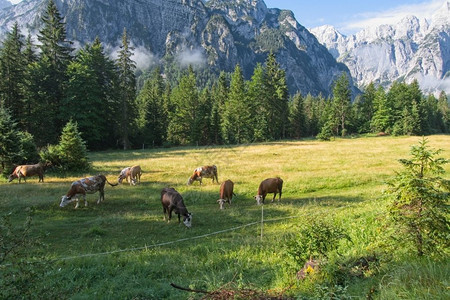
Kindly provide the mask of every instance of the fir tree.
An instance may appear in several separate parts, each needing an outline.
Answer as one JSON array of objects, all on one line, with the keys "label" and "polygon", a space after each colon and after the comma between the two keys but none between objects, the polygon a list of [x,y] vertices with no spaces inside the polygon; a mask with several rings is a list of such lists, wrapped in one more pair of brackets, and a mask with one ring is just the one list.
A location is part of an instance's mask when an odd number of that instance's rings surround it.
[{"label": "fir tree", "polygon": [[200,134],[198,131],[197,124],[199,123],[198,118],[204,117],[199,114],[199,106],[200,108],[199,98],[196,81],[196,76],[192,68],[190,66],[186,74],[182,76],[179,84],[173,91],[171,95],[171,101],[174,109],[170,112],[170,123],[168,129],[168,138],[172,143],[179,144],[197,144],[200,139]]},{"label": "fir tree", "polygon": [[293,98],[292,103],[291,101],[290,116],[290,126],[291,136],[297,139],[302,138],[300,137],[305,136],[305,119],[303,103],[304,101],[302,95],[298,92]]},{"label": "fir tree", "polygon": [[120,118],[119,127],[123,149],[125,150],[130,148],[130,142],[129,138],[131,129],[135,120],[136,110],[135,102],[136,94],[136,80],[134,72],[136,67],[135,62],[131,59],[134,49],[130,45],[126,29],[124,29],[122,37],[122,43],[117,62],[119,73],[118,77],[119,87],[120,110],[121,114]]},{"label": "fir tree", "polygon": [[230,84],[230,90],[228,100],[225,105],[223,116],[222,129],[223,135],[226,142],[231,144],[238,143],[250,142],[250,130],[249,125],[250,112],[245,90],[245,83],[241,67],[236,64],[235,70],[232,76]]},{"label": "fir tree", "polygon": [[266,141],[271,139],[269,125],[269,119],[268,102],[269,104],[268,96],[266,74],[264,67],[260,64],[257,64],[255,68],[251,79],[248,83],[247,92],[249,100],[249,108],[251,117],[250,121],[252,125],[253,129],[253,134],[252,141]]},{"label": "fir tree", "polygon": [[449,195],[448,190],[450,186],[450,182],[439,176],[445,173],[443,166],[449,162],[449,160],[435,157],[440,154],[442,150],[433,150],[428,147],[428,140],[422,139],[418,145],[411,148],[411,159],[401,159],[400,162],[405,169],[399,173],[389,182],[390,188],[386,193],[392,200],[390,207],[390,214],[397,229],[397,234],[396,239],[400,239],[403,245],[406,241],[411,243],[416,250],[419,256],[426,254],[438,254],[450,247],[448,236],[450,235],[450,223],[448,220],[449,209],[447,204],[449,199]]},{"label": "fir tree", "polygon": [[266,75],[266,88],[268,100],[268,114],[269,112],[268,120],[270,133],[271,139],[280,139],[286,137],[286,133],[288,121],[288,90],[286,80],[286,73],[280,66],[276,60],[275,55],[271,52],[268,56],[265,63]]},{"label": "fir tree", "polygon": [[32,119],[40,118],[46,120],[40,123],[37,129],[34,127],[35,132],[34,136],[45,136],[43,143],[51,143],[56,142],[58,134],[63,126],[65,121],[60,114],[60,108],[64,95],[64,85],[66,81],[66,73],[67,67],[72,59],[71,54],[73,50],[71,46],[71,42],[66,39],[66,33],[65,24],[53,0],[50,0],[41,19],[43,26],[40,30],[38,36],[40,55],[36,72],[31,74],[40,78],[31,78],[35,81],[32,92],[33,106],[37,106],[35,115],[31,116]]},{"label": "fir tree", "polygon": [[62,167],[68,171],[85,171],[89,169],[90,165],[88,159],[87,150],[85,142],[82,138],[81,134],[78,130],[77,123],[72,120],[70,120],[63,129],[58,146],[58,153]]},{"label": "fir tree", "polygon": [[350,121],[349,119],[351,108],[351,93],[349,80],[347,75],[348,74],[344,73],[335,81],[333,89],[333,109],[334,117],[336,118],[335,123],[338,124],[337,133],[340,131],[341,135],[344,136],[348,133],[346,127]]},{"label": "fir tree", "polygon": [[0,50],[0,106],[9,109],[14,119],[19,121],[23,121],[23,80],[25,72],[25,61],[22,53],[24,45],[23,37],[18,28],[18,23],[16,22],[11,31],[7,35],[3,43],[3,47]]},{"label": "fir tree", "polygon": [[0,106],[0,152],[1,172],[6,173],[10,171],[11,166],[19,160],[20,156],[21,149],[19,141],[19,132],[17,128],[17,124],[12,118],[10,112],[6,109]]}]

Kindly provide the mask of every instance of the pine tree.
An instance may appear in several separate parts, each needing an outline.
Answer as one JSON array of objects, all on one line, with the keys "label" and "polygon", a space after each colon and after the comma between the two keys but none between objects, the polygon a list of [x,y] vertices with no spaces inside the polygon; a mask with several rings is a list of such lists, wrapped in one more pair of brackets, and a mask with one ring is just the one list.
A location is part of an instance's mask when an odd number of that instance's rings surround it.
[{"label": "pine tree", "polygon": [[278,139],[285,138],[287,129],[288,119],[288,90],[286,80],[286,73],[280,66],[276,60],[275,55],[271,52],[268,56],[265,63],[266,75],[266,90],[267,92],[269,113],[268,120],[271,138],[274,139]]},{"label": "pine tree", "polygon": [[232,75],[228,100],[225,105],[225,108],[223,113],[222,130],[225,141],[230,144],[250,142],[251,135],[251,131],[249,127],[251,125],[249,122],[250,114],[248,102],[245,90],[245,83],[242,71],[240,65],[236,65],[235,70]]},{"label": "pine tree", "polygon": [[450,185],[450,181],[441,177],[445,172],[444,165],[450,162],[449,160],[442,158],[435,158],[443,150],[433,150],[428,147],[428,142],[424,137],[419,144],[411,148],[411,159],[401,159],[400,162],[405,169],[399,173],[389,182],[390,188],[386,193],[392,200],[390,207],[390,214],[394,224],[398,230],[396,230],[397,235],[395,239],[400,239],[402,244],[406,242],[410,242],[416,250],[418,255],[430,254],[439,253],[450,247],[450,243],[448,237],[450,234],[450,223],[448,219],[449,209],[447,204],[449,199],[448,189]]},{"label": "pine tree", "polygon": [[31,78],[33,90],[28,91],[33,100],[33,104],[36,108],[35,114],[30,119],[45,119],[39,124],[33,124],[34,136],[39,136],[43,144],[56,142],[59,133],[62,128],[65,121],[60,114],[60,108],[64,95],[64,85],[66,81],[66,72],[67,68],[72,58],[70,53],[74,50],[71,46],[71,42],[66,39],[66,33],[65,24],[53,0],[50,0],[41,19],[43,26],[40,30],[38,36],[40,55],[38,64],[32,72],[30,76],[40,76]]},{"label": "pine tree", "polygon": [[291,137],[293,137],[297,139],[299,139],[303,136],[305,136],[305,117],[303,103],[304,101],[302,95],[298,92],[293,98],[290,108],[290,125]]},{"label": "pine tree", "polygon": [[122,37],[122,43],[117,62],[119,73],[118,79],[119,85],[119,89],[120,107],[121,115],[119,119],[119,128],[124,151],[125,150],[130,148],[130,142],[129,138],[132,127],[135,120],[136,110],[135,100],[136,96],[136,80],[134,72],[136,67],[134,62],[131,58],[133,54],[132,52],[134,49],[130,45],[126,29],[124,29]]},{"label": "pine tree", "polygon": [[10,112],[6,109],[0,106],[0,152],[1,172],[5,173],[9,172],[12,165],[17,162],[20,157],[21,147],[19,141],[19,132],[17,128],[17,124],[12,118]]},{"label": "pine tree", "polygon": [[252,141],[266,141],[271,139],[269,125],[269,116],[270,114],[268,108],[269,101],[268,97],[266,73],[265,69],[261,64],[257,64],[255,68],[251,79],[248,83],[247,92],[249,100],[249,108],[251,117],[250,121],[252,125],[253,136]]},{"label": "pine tree", "polygon": [[23,110],[23,83],[25,71],[25,61],[23,56],[24,38],[18,28],[18,23],[16,22],[11,31],[7,35],[0,50],[0,106],[9,109],[14,119],[22,122],[24,113]]},{"label": "pine tree", "polygon": [[213,85],[211,94],[213,103],[212,104],[210,121],[211,131],[212,136],[211,139],[214,144],[222,144],[223,142],[221,127],[222,121],[222,113],[225,107],[225,103],[227,102],[228,98],[229,90],[229,86],[228,79],[226,73],[222,71],[220,74],[218,79],[214,85]]},{"label": "pine tree", "polygon": [[379,86],[375,94],[374,101],[374,114],[371,121],[370,125],[371,127],[371,131],[375,133],[384,132],[389,133],[392,129],[391,124],[392,126],[392,121],[393,117],[392,115],[392,111],[390,107],[384,90],[382,86]]},{"label": "pine tree", "polygon": [[61,114],[64,119],[71,119],[77,122],[81,132],[85,133],[84,139],[90,149],[101,149],[108,145],[108,139],[114,136],[113,132],[115,120],[117,115],[117,103],[116,98],[113,92],[116,79],[114,65],[112,60],[105,56],[103,48],[98,38],[97,38],[92,45],[87,45],[79,51],[74,61],[70,63],[67,73],[68,81],[66,85],[66,93],[61,110]]},{"label": "pine tree", "polygon": [[343,136],[347,135],[347,131],[346,127],[350,122],[349,118],[351,109],[351,94],[350,85],[348,77],[346,73],[342,73],[342,75],[335,81],[333,89],[333,109],[338,127],[337,131]]},{"label": "pine tree", "polygon": [[445,92],[441,90],[441,92],[438,99],[438,110],[440,117],[440,124],[441,132],[445,133],[449,133],[450,131],[450,104],[447,96]]},{"label": "pine tree", "polygon": [[173,107],[173,109],[169,115],[170,117],[170,123],[168,129],[168,138],[172,143],[179,144],[195,144],[199,143],[200,137],[200,133],[197,127],[199,121],[198,119],[204,117],[199,114],[199,108],[200,106],[195,74],[191,66],[189,68],[186,74],[182,76],[179,84],[173,91],[171,95],[171,100]]},{"label": "pine tree", "polygon": [[58,151],[60,160],[63,168],[68,171],[85,171],[89,169],[90,165],[88,159],[87,150],[85,142],[82,138],[81,134],[78,130],[77,123],[72,120],[70,120],[63,129],[58,146]]},{"label": "pine tree", "polygon": [[152,146],[162,146],[166,135],[166,127],[164,121],[169,113],[165,110],[163,97],[164,91],[164,81],[160,72],[160,68],[156,68],[153,72],[150,78],[146,81],[137,98],[138,120],[138,125],[140,140],[139,138],[140,143]]}]

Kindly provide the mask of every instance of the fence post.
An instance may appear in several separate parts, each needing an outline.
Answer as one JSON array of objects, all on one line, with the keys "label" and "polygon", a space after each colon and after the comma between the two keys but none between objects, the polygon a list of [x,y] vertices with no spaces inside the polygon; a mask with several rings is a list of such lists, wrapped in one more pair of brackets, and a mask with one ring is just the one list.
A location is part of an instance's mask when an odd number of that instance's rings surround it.
[{"label": "fence post", "polygon": [[263,238],[263,234],[264,218],[264,205],[262,205],[261,208],[261,241]]}]

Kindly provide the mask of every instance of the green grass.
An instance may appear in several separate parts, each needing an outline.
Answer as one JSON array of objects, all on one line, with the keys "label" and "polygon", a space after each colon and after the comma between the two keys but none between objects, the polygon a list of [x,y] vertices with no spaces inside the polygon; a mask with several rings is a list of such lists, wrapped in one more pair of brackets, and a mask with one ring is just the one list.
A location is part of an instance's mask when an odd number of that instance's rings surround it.
[{"label": "green grass", "polygon": [[[231,282],[236,288],[251,288],[276,293],[288,288],[286,295],[296,297],[311,295],[314,282],[296,281],[296,270],[286,257],[285,244],[294,236],[299,226],[308,218],[332,218],[341,223],[353,241],[342,244],[339,250],[341,260],[356,258],[375,253],[383,256],[378,269],[362,278],[346,277],[347,294],[356,298],[364,298],[374,287],[374,297],[380,299],[432,299],[438,292],[444,299],[449,293],[448,258],[439,263],[419,261],[409,263],[408,258],[400,249],[394,249],[383,238],[385,234],[382,225],[386,215],[386,200],[381,198],[385,180],[391,177],[400,167],[397,159],[409,157],[410,146],[419,142],[419,137],[369,137],[354,139],[339,139],[331,142],[307,141],[291,141],[229,147],[199,147],[130,151],[111,151],[91,153],[90,158],[93,163],[93,171],[87,174],[77,174],[62,178],[50,173],[45,176],[45,183],[39,183],[37,178],[29,178],[26,184],[0,182],[0,215],[11,213],[12,222],[17,225],[22,224],[26,217],[26,207],[35,207],[32,232],[45,246],[27,248],[27,258],[43,257],[45,267],[32,289],[36,298],[48,296],[75,299],[186,299],[199,296],[176,290],[170,286],[171,281],[182,286],[213,291]],[[116,182],[121,169],[138,163],[144,172],[139,186],[122,185],[115,187],[105,186],[105,202],[96,205],[98,194],[86,196],[90,205],[74,210],[72,205],[59,208],[60,197],[67,192],[72,181],[85,176],[101,173],[105,174],[110,182]],[[221,212],[218,207],[219,185],[206,178],[202,185],[186,186],[187,179],[195,167],[212,163],[218,166],[219,181],[234,180],[237,197],[233,199],[233,204]],[[188,210],[194,214],[193,227],[188,229],[178,223],[176,217],[169,223],[164,222],[159,196],[162,187],[175,187],[183,196]],[[261,207],[257,206],[253,197],[261,180],[279,175],[284,181],[282,202],[273,204],[266,200],[264,215],[265,220],[284,219],[265,223],[263,239],[259,224],[246,227],[241,226],[261,220]],[[444,149],[443,156],[449,158],[450,136],[429,136],[430,147]],[[200,238],[195,238],[235,227],[242,228]],[[178,240],[183,241],[155,247],[154,245]],[[389,249],[390,253],[383,253],[378,249]]]}]

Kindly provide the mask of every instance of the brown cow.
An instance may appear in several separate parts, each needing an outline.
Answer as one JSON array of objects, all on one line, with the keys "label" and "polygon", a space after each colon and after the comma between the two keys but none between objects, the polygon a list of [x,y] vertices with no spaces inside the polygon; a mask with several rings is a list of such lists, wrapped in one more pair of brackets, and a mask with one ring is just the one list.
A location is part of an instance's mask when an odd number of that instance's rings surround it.
[{"label": "brown cow", "polygon": [[191,185],[194,181],[199,181],[201,186],[202,184],[202,178],[212,178],[212,182],[214,183],[214,178],[218,184],[217,166],[213,165],[211,166],[205,166],[199,167],[195,169],[193,174],[188,180],[187,185]]},{"label": "brown cow", "polygon": [[224,203],[228,202],[231,206],[231,203],[233,195],[235,195],[233,192],[234,184],[231,180],[227,180],[221,184],[220,191],[220,199],[216,201],[220,204],[219,205],[220,209],[224,209]]},{"label": "brown cow", "polygon": [[279,197],[278,201],[280,201],[281,200],[283,181],[281,178],[277,177],[278,178],[269,178],[262,181],[259,186],[257,195],[255,197],[255,201],[256,199],[258,205],[263,204],[266,196],[269,193],[274,193],[274,195],[272,201],[273,203],[277,193],[279,193]]},{"label": "brown cow", "polygon": [[90,177],[81,179],[72,183],[70,188],[66,195],[62,196],[60,207],[63,207],[72,202],[76,201],[75,210],[79,205],[79,201],[78,196],[80,195],[82,196],[86,206],[87,206],[86,193],[90,194],[95,193],[98,191],[100,195],[97,204],[104,200],[104,189],[106,182],[112,186],[116,186],[119,184],[112,184],[108,181],[104,175],[98,175]]},{"label": "brown cow", "polygon": [[180,224],[180,215],[184,216],[183,217],[183,224],[189,228],[192,226],[192,214],[188,212],[183,200],[182,196],[176,190],[172,188],[163,188],[161,192],[161,202],[163,207],[164,219],[165,221],[166,211],[168,215],[168,221],[172,220],[171,219],[172,213],[173,210],[178,216],[178,220]]},{"label": "brown cow", "polygon": [[20,165],[16,167],[14,171],[10,174],[8,178],[8,182],[10,182],[16,178],[18,178],[20,184],[22,177],[26,183],[26,177],[36,176],[36,174],[39,178],[39,182],[44,182],[44,172],[48,164],[44,164],[40,162],[40,163],[32,165]]},{"label": "brown cow", "polygon": [[130,168],[130,184],[136,185],[136,183],[140,183],[140,180],[142,173],[141,167],[138,165],[137,165]]}]

